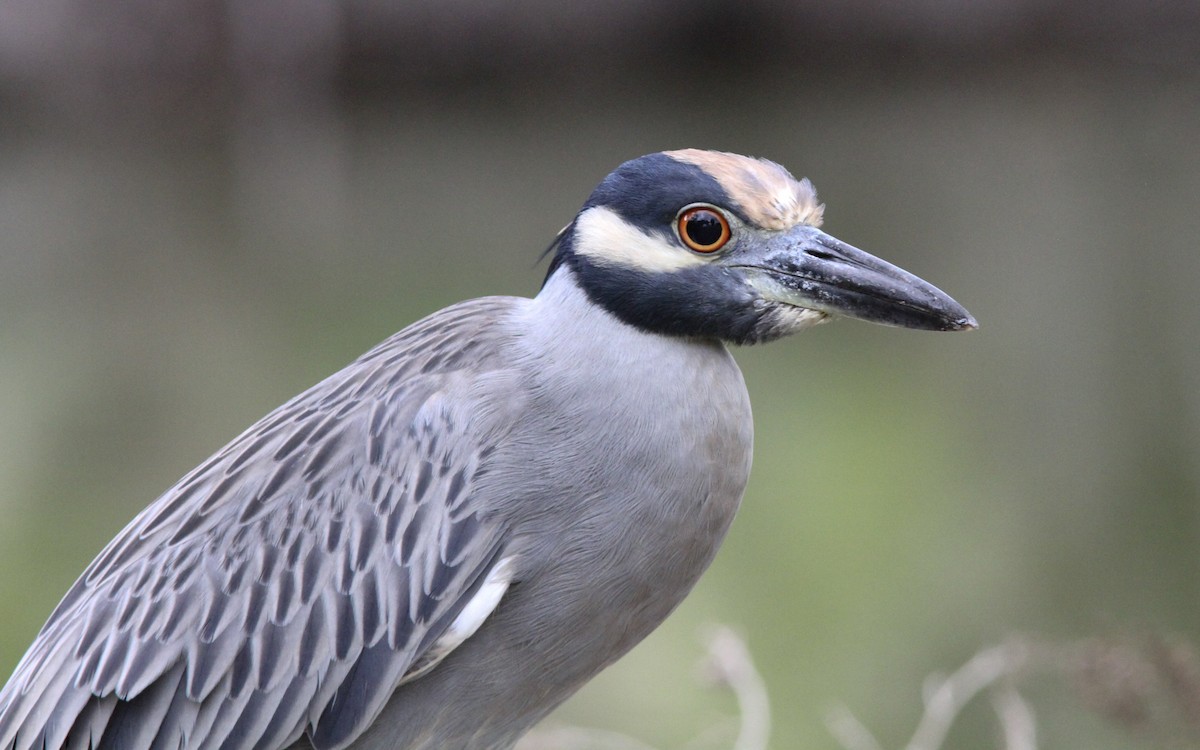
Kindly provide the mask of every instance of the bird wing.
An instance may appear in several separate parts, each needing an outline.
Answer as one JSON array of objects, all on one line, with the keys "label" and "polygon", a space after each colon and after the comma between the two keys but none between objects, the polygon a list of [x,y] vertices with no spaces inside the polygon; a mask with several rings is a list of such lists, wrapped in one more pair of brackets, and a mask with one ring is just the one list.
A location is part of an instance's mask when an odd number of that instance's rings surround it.
[{"label": "bird wing", "polygon": [[502,297],[451,307],[404,330],[338,373],[269,414],[146,508],[94,561],[60,603],[0,694],[0,749],[67,748],[272,750],[294,743],[306,730],[315,748],[343,748],[371,724],[399,683],[425,671],[472,632],[498,602],[511,576],[503,551],[503,529],[476,494],[487,457],[511,422],[475,402],[486,378],[498,376],[480,330],[502,313]]}]

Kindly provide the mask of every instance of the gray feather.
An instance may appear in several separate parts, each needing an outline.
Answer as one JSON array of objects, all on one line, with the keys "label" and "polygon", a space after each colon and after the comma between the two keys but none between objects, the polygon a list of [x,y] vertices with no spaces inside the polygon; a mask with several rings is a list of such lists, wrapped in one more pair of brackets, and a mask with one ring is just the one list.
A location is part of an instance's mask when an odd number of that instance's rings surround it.
[{"label": "gray feather", "polygon": [[470,405],[473,373],[488,373],[491,354],[478,343],[483,330],[512,303],[494,297],[449,308],[397,334],[346,368],[268,415],[184,478],[139,515],[94,561],[56,609],[0,695],[0,748],[117,747],[126,750],[157,748],[275,748],[313,726],[316,747],[340,747],[366,729],[412,664],[457,614],[495,560],[503,531],[495,522],[452,511],[455,502],[474,491],[473,479],[502,430],[481,429]]}]

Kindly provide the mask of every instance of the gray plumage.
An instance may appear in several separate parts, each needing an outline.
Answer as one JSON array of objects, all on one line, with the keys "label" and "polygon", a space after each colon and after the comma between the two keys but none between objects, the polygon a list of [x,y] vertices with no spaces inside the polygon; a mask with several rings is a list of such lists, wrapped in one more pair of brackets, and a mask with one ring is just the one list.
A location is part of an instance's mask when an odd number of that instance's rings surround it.
[{"label": "gray plumage", "polygon": [[[752,420],[741,374],[721,342],[746,336],[675,329],[688,324],[630,307],[610,295],[600,234],[579,219],[561,235],[547,283],[534,299],[494,297],[459,303],[408,327],[336,374],[274,410],[152,503],[101,553],[60,603],[0,694],[0,748],[115,748],[121,750],[429,749],[493,750],[510,747],[532,724],[646,635],[681,601],[713,557],[738,505],[750,468]],[[649,178],[709,191],[698,198],[738,208],[748,231],[767,231],[771,222],[748,209],[737,182],[712,164],[750,169],[766,163],[720,154],[706,167],[676,153],[638,159]],[[825,318],[820,309],[758,300],[724,326],[763,341]],[[683,284],[664,258],[641,269],[622,256],[607,268],[640,275],[631,283]],[[937,300],[930,324],[912,327],[965,328],[975,324],[956,303]],[[602,194],[589,206],[617,214],[635,228],[641,215]],[[791,226],[816,223],[798,191]]]}]

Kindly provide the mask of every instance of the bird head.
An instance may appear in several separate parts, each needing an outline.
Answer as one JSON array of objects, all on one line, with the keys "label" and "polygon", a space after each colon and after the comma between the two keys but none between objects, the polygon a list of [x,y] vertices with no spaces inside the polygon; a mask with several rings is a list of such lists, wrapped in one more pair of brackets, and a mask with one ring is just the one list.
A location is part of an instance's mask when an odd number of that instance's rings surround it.
[{"label": "bird head", "polygon": [[809,180],[796,180],[786,169],[770,161],[727,153],[691,149],[650,154],[624,163],[600,183],[571,224],[559,234],[547,278],[566,268],[593,301],[628,324],[652,333],[718,339],[740,344],[769,341],[836,316],[923,330],[963,330],[977,327],[973,317],[948,295],[916,276],[820,231],[823,209]]}]

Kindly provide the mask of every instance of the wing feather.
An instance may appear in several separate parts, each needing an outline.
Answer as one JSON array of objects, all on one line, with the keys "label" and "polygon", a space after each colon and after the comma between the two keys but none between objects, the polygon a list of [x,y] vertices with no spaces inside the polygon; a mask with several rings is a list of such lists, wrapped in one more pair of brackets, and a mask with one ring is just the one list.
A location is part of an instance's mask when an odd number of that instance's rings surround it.
[{"label": "wing feather", "polygon": [[183,665],[179,664],[163,675],[142,693],[127,700],[121,700],[115,707],[96,750],[115,750],[127,748],[149,748],[159,734],[173,735],[176,731],[176,721],[167,722],[169,711],[183,675]]},{"label": "wing feather", "polygon": [[501,559],[505,529],[463,499],[477,495],[479,470],[504,430],[491,409],[478,409],[477,376],[497,369],[500,359],[478,344],[481,326],[493,324],[507,301],[477,300],[430,317],[388,340],[336,375],[277,409],[189,474],[148,508],[104,549],[62,600],[0,694],[0,750],[71,748],[268,750],[291,744],[306,730],[317,749],[344,747],[368,727],[398,684],[442,658],[442,647],[429,654]]},{"label": "wing feather", "polygon": [[65,746],[69,750],[92,750],[98,745],[119,700],[114,694],[103,698],[89,696],[86,706],[78,713]]},{"label": "wing feather", "polygon": [[278,700],[268,717],[269,721],[260,729],[257,747],[281,748],[290,746],[303,732],[312,703],[319,686],[316,678],[311,676],[303,679],[296,679],[281,687]]}]

